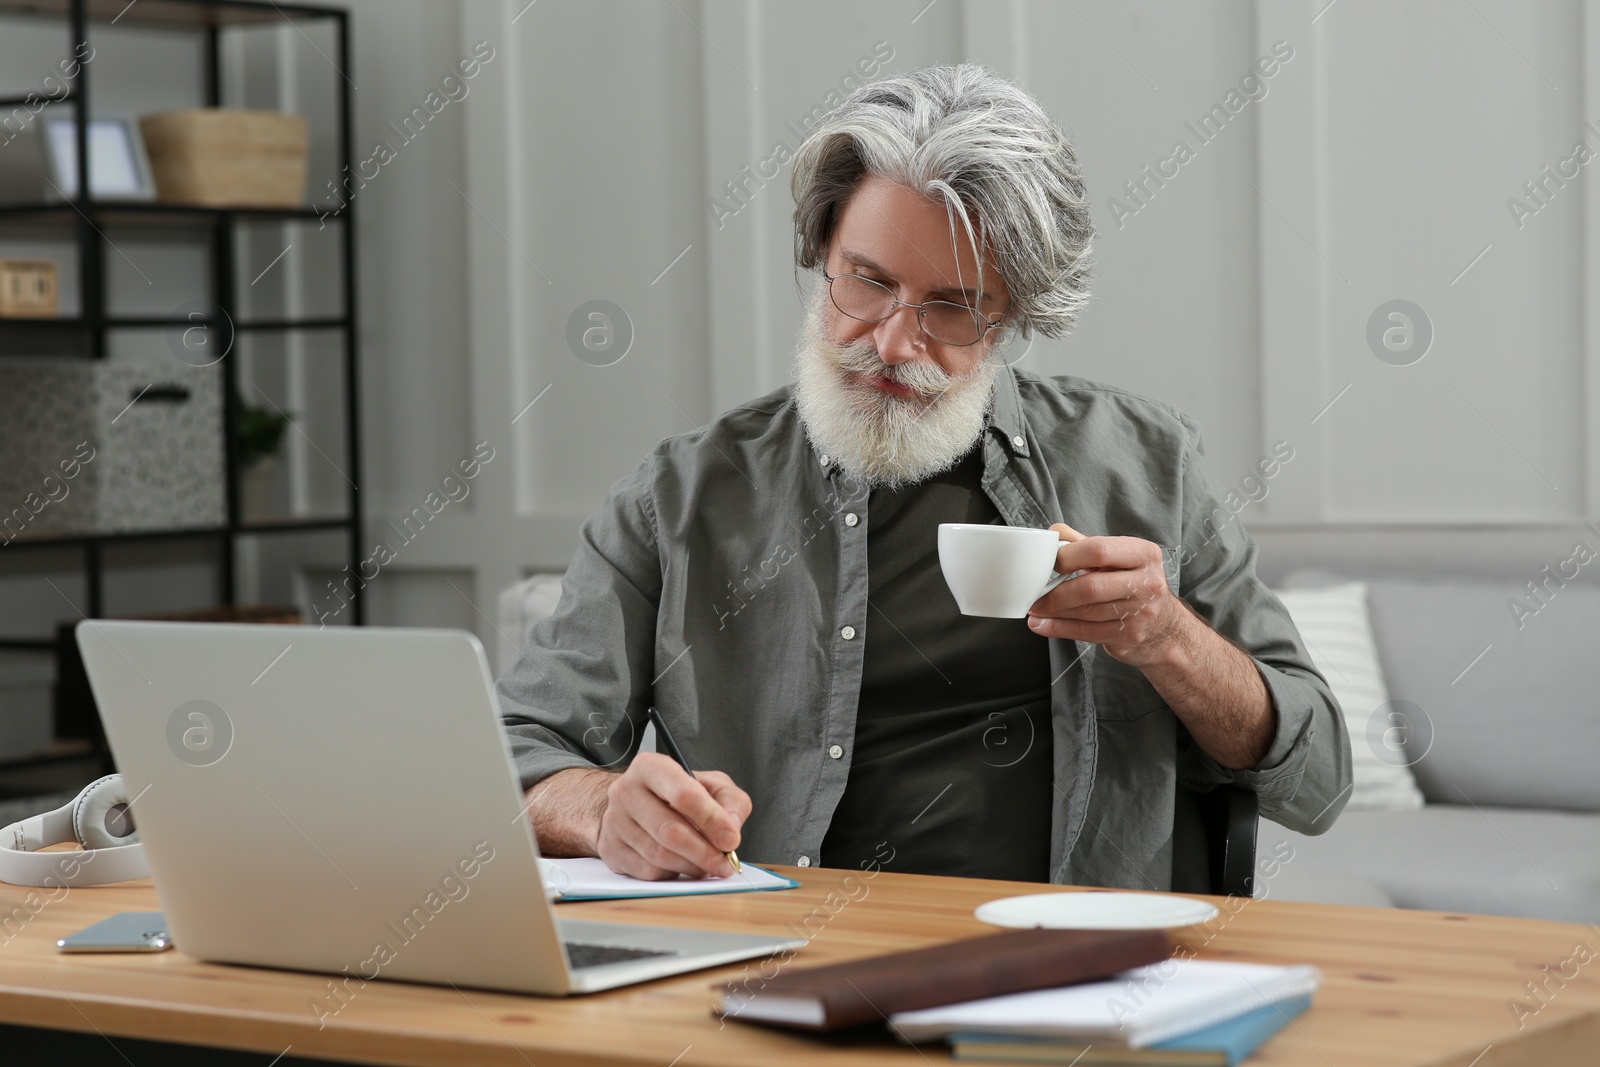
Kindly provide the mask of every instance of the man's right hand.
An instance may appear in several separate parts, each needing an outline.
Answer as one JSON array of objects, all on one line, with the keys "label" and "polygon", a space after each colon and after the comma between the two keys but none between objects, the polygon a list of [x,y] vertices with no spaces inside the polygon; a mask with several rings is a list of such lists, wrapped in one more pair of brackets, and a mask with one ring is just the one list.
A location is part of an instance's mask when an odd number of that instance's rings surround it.
[{"label": "man's right hand", "polygon": [[749,796],[721,771],[705,771],[690,777],[672,759],[660,753],[640,752],[623,773],[587,768],[571,768],[548,776],[526,791],[526,804],[542,851],[551,856],[596,855],[616,872],[647,880],[669,879],[681,874],[693,877],[726,877],[734,873],[724,854],[739,847],[741,827],[753,808]]}]

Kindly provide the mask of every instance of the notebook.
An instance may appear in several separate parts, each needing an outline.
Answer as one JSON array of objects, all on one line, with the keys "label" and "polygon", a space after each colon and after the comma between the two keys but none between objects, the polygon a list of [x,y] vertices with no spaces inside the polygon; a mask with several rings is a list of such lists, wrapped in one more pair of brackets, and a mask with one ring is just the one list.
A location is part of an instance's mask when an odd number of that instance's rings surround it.
[{"label": "notebook", "polygon": [[889,1025],[904,1041],[913,1042],[943,1039],[954,1033],[991,1033],[1079,1039],[1140,1049],[1278,1002],[1309,995],[1320,986],[1321,972],[1309,965],[1287,967],[1241,962],[1175,958],[1121,972],[1111,979],[892,1014]]},{"label": "notebook", "polygon": [[679,879],[656,881],[642,880],[612,871],[600,858],[541,858],[539,862],[547,896],[552,900],[560,902],[724,893],[797,888],[801,883],[747,862],[741,864],[743,869],[725,878]]},{"label": "notebook", "polygon": [[1234,1067],[1255,1053],[1268,1040],[1310,1007],[1309,995],[1267,1005],[1224,1022],[1142,1048],[1088,1044],[1080,1040],[1063,1040],[995,1034],[961,1033],[951,1035],[952,1057],[957,1060],[1085,1067]]}]

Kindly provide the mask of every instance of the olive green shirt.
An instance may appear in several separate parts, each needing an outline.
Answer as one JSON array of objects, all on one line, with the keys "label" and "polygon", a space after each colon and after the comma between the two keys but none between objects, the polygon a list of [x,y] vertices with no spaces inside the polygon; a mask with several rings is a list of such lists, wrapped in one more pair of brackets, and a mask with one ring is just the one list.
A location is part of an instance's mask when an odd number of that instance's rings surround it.
[{"label": "olive green shirt", "polygon": [[[564,767],[620,766],[637,750],[649,705],[658,707],[694,767],[726,771],[753,798],[740,855],[756,862],[814,865],[849,777],[870,612],[867,561],[870,491],[810,444],[787,386],[719,417],[707,427],[662,441],[634,471],[614,484],[601,510],[585,522],[554,613],[531,627],[520,659],[496,685],[511,752],[524,787]],[[999,377],[983,434],[983,489],[1007,524],[1041,528],[1063,520],[1085,534],[1141,537],[1163,547],[1169,585],[1221,633],[1253,658],[1277,711],[1277,734],[1258,767],[1226,770],[1204,754],[1143,674],[1087,642],[1049,639],[1053,776],[1048,870],[1055,882],[1161,890],[1171,886],[1177,787],[1235,783],[1258,793],[1262,815],[1300,832],[1323,833],[1341,811],[1351,783],[1350,742],[1338,707],[1283,606],[1255,575],[1256,547],[1224,502],[1225,492],[1206,461],[1195,421],[1166,404],[1076,376],[1044,377],[1007,367]]]}]

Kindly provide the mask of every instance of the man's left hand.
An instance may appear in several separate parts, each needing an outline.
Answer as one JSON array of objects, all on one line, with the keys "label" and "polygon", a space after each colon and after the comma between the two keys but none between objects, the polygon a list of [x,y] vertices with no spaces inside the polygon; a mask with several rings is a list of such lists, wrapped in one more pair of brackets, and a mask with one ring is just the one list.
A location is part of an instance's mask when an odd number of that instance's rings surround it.
[{"label": "man's left hand", "polygon": [[1084,572],[1061,583],[1031,606],[1027,622],[1032,631],[1047,637],[1087,641],[1102,645],[1114,659],[1140,668],[1167,658],[1178,648],[1193,616],[1171,591],[1166,579],[1161,546],[1137,537],[1085,536],[1062,522],[1050,527],[1071,542],[1059,548],[1056,564],[1058,573]]}]

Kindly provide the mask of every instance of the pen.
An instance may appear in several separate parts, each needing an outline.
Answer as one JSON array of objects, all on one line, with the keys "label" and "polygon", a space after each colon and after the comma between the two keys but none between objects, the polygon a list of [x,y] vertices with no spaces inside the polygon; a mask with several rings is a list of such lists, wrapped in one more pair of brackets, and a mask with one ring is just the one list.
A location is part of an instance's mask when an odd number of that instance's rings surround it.
[{"label": "pen", "polygon": [[[658,749],[675,761],[685,772],[694,778],[694,772],[674,740],[663,718],[655,707],[651,706],[647,713],[650,720],[655,726]],[[730,850],[725,855],[736,873],[742,871],[742,867],[735,851]]]}]

